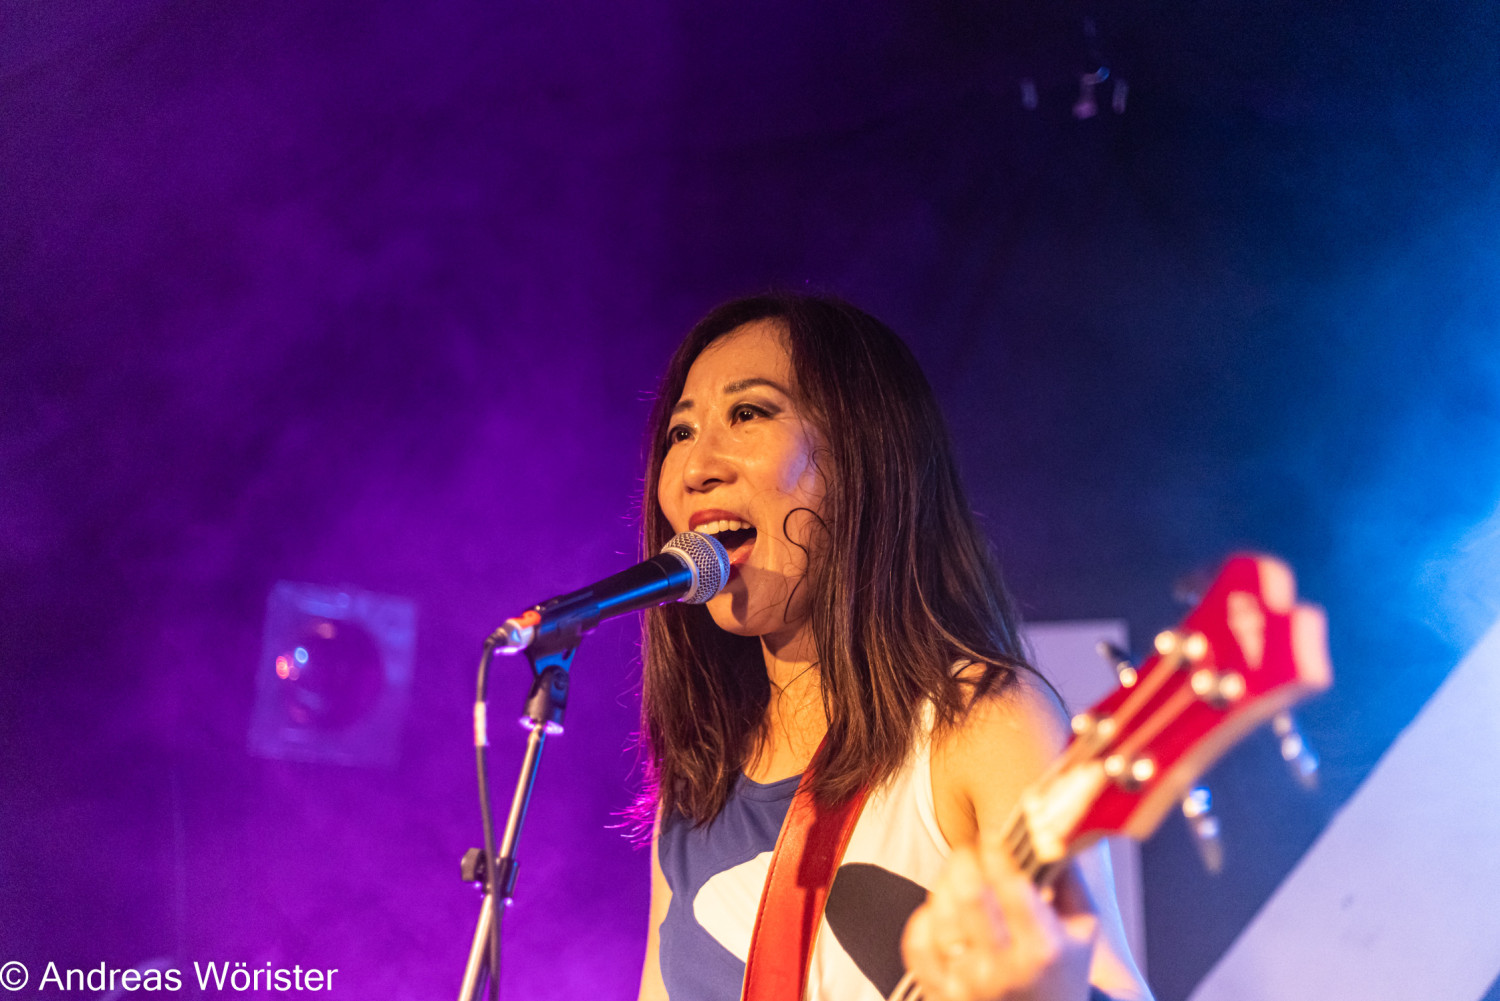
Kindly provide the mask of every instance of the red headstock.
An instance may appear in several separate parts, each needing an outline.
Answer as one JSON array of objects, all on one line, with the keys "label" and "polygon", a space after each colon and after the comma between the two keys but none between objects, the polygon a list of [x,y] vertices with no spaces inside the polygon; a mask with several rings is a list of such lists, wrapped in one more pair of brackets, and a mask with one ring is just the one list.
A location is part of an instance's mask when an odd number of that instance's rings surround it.
[{"label": "red headstock", "polygon": [[1178,628],[1158,635],[1155,652],[1137,669],[1136,677],[1074,720],[1075,737],[1054,767],[1023,796],[1020,807],[1032,849],[1040,863],[1059,859],[1105,836],[1124,834],[1139,839],[1147,838],[1205,770],[1252,729],[1307,695],[1326,689],[1332,681],[1323,610],[1296,602],[1294,575],[1282,561],[1266,556],[1237,555],[1228,560],[1197,606]]}]

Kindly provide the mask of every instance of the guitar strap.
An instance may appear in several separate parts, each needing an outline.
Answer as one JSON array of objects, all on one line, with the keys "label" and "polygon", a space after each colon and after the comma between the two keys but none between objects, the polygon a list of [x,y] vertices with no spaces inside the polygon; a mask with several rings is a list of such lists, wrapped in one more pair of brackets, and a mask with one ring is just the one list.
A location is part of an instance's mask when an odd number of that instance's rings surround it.
[{"label": "guitar strap", "polygon": [[801,1001],[806,988],[811,953],[831,884],[867,797],[866,787],[835,807],[819,806],[811,792],[811,768],[802,777],[778,837],[757,913],[745,973],[742,1001]]}]

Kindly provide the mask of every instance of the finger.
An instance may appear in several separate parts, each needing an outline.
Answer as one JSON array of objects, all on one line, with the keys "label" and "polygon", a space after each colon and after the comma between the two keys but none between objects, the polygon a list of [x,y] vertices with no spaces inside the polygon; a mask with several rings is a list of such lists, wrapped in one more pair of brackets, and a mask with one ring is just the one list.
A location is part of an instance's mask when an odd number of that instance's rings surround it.
[{"label": "finger", "polygon": [[971,847],[961,846],[952,853],[929,897],[932,910],[933,926],[938,946],[947,946],[957,942],[970,943],[985,936],[982,922],[975,922],[976,909],[983,908],[982,897],[986,896],[985,878],[978,855]]},{"label": "finger", "polygon": [[979,986],[991,980],[1009,940],[998,907],[984,880],[977,853],[967,846],[954,851],[927,900],[910,918],[903,937],[903,956],[910,971],[919,979],[927,997],[935,1001],[966,999],[987,995]]},{"label": "finger", "polygon": [[978,894],[979,888],[984,883],[984,874],[980,856],[971,846],[963,845],[953,850],[937,881],[933,891],[933,899],[954,901],[974,899]]},{"label": "finger", "polygon": [[930,989],[937,981],[940,962],[932,930],[932,909],[930,903],[925,902],[916,909],[908,920],[902,935],[901,950],[904,965],[928,991],[928,996],[933,996]]},{"label": "finger", "polygon": [[987,887],[982,887],[976,896],[959,904],[953,911],[948,927],[941,932],[939,940],[949,942],[942,957],[945,961],[944,972],[950,990],[962,997],[989,996],[992,992],[989,987],[1009,964],[1011,938],[993,895]]},{"label": "finger", "polygon": [[968,846],[955,850],[933,899],[934,942],[940,947],[939,964],[945,992],[964,999],[999,996],[1014,979],[1014,961],[1011,936],[1001,907],[990,884],[979,852]]},{"label": "finger", "polygon": [[988,884],[997,903],[1000,916],[1017,948],[1030,952],[1050,953],[1063,933],[1057,916],[1029,877],[1019,869],[1007,853],[999,853],[984,859]]},{"label": "finger", "polygon": [[930,906],[927,925],[933,963],[942,995],[965,998],[969,970],[975,956],[993,948],[994,928],[990,913],[994,907],[984,883],[984,876],[977,853],[970,846],[961,846],[952,853],[929,899]]},{"label": "finger", "polygon": [[945,922],[938,916],[937,909],[930,901],[917,909],[909,920],[902,940],[902,953],[906,967],[913,975],[921,989],[921,996],[927,1001],[969,1001],[972,995],[964,992],[962,978],[956,975],[954,965],[962,950],[955,952],[956,943],[944,929]]}]

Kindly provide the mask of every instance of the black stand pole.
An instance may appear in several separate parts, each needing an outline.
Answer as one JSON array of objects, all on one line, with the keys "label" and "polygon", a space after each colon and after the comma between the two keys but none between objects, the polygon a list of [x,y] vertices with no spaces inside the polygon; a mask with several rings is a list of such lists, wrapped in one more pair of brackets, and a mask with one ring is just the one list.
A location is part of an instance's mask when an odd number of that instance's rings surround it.
[{"label": "black stand pole", "polygon": [[518,866],[516,850],[547,735],[561,733],[570,680],[569,669],[579,640],[576,635],[561,638],[569,647],[549,650],[527,649],[534,677],[522,722],[530,733],[503,835],[497,851],[488,787],[486,697],[488,668],[502,634],[494,634],[486,641],[481,659],[477,698],[474,710],[476,758],[485,842],[484,850],[472,849],[465,855],[463,866],[464,881],[484,884],[484,895],[459,994],[459,1001],[476,1001],[482,984],[488,980],[490,998],[498,998],[500,975],[500,931],[503,908],[512,901]]}]

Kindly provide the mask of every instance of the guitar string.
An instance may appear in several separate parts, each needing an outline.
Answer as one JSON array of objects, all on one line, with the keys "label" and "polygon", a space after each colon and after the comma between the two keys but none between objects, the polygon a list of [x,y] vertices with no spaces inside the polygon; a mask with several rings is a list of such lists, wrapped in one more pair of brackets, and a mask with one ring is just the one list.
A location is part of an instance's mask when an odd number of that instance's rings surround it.
[{"label": "guitar string", "polygon": [[1172,723],[1186,711],[1187,707],[1197,703],[1200,698],[1188,687],[1184,686],[1170,696],[1150,718],[1132,733],[1129,739],[1121,743],[1116,753],[1124,755],[1127,759],[1135,757],[1138,750],[1156,738],[1162,730]]},{"label": "guitar string", "polygon": [[1170,654],[1161,656],[1140,675],[1137,682],[1111,718],[1115,724],[1116,736],[1098,746],[1093,746],[1091,741],[1081,738],[1071,743],[1059,760],[1063,768],[1081,763],[1080,759],[1097,756],[1117,740],[1120,731],[1131,724],[1136,717],[1177,673],[1183,659],[1180,646]]}]

